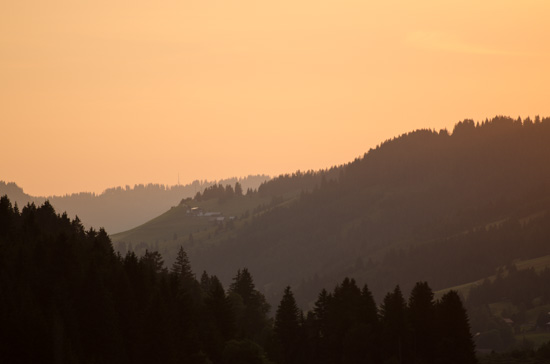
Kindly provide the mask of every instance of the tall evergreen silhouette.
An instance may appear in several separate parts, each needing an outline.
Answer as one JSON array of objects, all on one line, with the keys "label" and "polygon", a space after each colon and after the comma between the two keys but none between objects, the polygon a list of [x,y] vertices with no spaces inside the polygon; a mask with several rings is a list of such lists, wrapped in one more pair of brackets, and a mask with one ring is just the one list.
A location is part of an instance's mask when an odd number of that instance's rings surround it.
[{"label": "tall evergreen silhouette", "polygon": [[410,294],[408,306],[408,312],[409,320],[413,334],[411,338],[411,355],[414,359],[414,362],[417,362],[429,364],[434,362],[435,341],[437,337],[435,332],[436,326],[435,308],[434,295],[427,282],[417,282]]},{"label": "tall evergreen silhouette", "polygon": [[286,287],[282,299],[276,311],[274,327],[275,336],[280,354],[280,362],[286,364],[291,364],[298,363],[298,359],[300,359],[300,345],[300,319],[301,313],[298,308],[290,287]]},{"label": "tall evergreen silhouette", "polygon": [[258,291],[255,287],[252,276],[247,268],[238,271],[233,282],[230,286],[229,292],[237,296],[241,300],[243,306],[241,312],[236,312],[237,328],[237,335],[242,338],[250,339],[256,342],[262,342],[262,330],[266,327],[268,320],[267,315],[269,311],[270,307],[266,300],[264,295]]},{"label": "tall evergreen silhouette", "polygon": [[436,363],[440,363],[461,364],[477,363],[477,359],[475,355],[475,345],[472,338],[467,313],[457,292],[455,291],[449,291],[436,303],[436,310],[438,343]]},{"label": "tall evergreen silhouette", "polygon": [[383,354],[385,358],[395,360],[399,363],[404,363],[409,354],[410,329],[406,303],[399,286],[396,286],[393,291],[386,295],[380,309],[380,319],[382,328]]}]

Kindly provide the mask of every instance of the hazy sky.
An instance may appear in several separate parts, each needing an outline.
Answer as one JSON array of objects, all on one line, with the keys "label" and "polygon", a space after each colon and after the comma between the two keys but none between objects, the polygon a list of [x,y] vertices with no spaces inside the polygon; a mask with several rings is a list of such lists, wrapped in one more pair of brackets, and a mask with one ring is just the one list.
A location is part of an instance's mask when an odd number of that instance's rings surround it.
[{"label": "hazy sky", "polygon": [[86,1],[0,0],[0,180],[15,181],[29,194],[46,195],[83,191],[99,192],[111,186],[150,182],[176,184],[179,171],[181,182],[263,173],[274,175],[291,171],[323,168],[348,162],[386,139],[419,128],[450,128],[465,117],[480,120],[499,114],[513,116],[550,116],[550,0],[449,1],[195,0],[100,0]]}]

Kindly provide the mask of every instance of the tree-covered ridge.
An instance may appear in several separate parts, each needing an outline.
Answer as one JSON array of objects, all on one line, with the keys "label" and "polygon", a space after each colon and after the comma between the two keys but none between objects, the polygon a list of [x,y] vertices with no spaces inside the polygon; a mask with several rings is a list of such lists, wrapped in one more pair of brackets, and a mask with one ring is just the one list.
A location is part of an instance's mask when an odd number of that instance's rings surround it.
[{"label": "tree-covered ridge", "polygon": [[[372,282],[375,296],[380,297],[399,282],[408,290],[417,280],[429,280],[438,289],[482,278],[521,255],[527,257],[549,254],[545,238],[550,231],[545,222],[550,200],[550,118],[526,120],[497,117],[479,124],[469,120],[458,123],[451,134],[447,131],[420,130],[386,141],[360,158],[329,173],[319,172],[276,178],[259,187],[259,193],[269,186],[273,190],[285,191],[288,184],[298,189],[312,181],[295,202],[277,207],[256,217],[245,228],[236,230],[226,241],[195,259],[200,262],[211,262],[215,273],[222,278],[244,263],[257,273],[256,278],[260,285],[275,288],[278,293],[289,283],[297,287],[296,294],[302,305],[309,303],[320,288],[333,285],[347,275],[352,275],[362,282]],[[498,245],[498,238],[513,230],[513,234],[503,240],[507,249]],[[520,248],[524,240],[529,246],[528,250]],[[467,262],[471,269],[459,269]]]},{"label": "tree-covered ridge", "polygon": [[48,202],[41,206],[27,205],[21,211],[4,196],[0,200],[0,315],[0,361],[14,363],[40,362],[195,363],[343,363],[393,361],[412,363],[422,360],[435,363],[475,363],[466,313],[458,296],[453,291],[434,303],[432,291],[425,282],[417,284],[407,304],[398,287],[386,296],[379,309],[368,287],[358,288],[354,280],[347,278],[330,293],[322,290],[313,310],[305,315],[299,310],[290,287],[286,289],[273,319],[269,318],[269,305],[258,290],[248,269],[239,269],[227,292],[217,277],[203,273],[199,280],[195,277],[185,250],[181,248],[171,270],[165,269],[161,255],[151,251],[139,258],[131,252],[124,256],[115,254],[105,230],[85,230],[80,222],[56,213]]}]

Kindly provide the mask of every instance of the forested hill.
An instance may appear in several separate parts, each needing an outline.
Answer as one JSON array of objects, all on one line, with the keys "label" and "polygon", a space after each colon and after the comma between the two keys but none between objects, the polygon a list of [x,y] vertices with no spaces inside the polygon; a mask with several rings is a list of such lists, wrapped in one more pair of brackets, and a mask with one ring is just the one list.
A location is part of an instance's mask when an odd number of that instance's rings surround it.
[{"label": "forested hill", "polygon": [[[506,117],[498,117],[481,123],[466,120],[457,124],[452,132],[442,131],[418,130],[385,142],[348,165],[317,173],[277,178],[259,187],[259,192],[275,197],[289,188],[302,188],[304,192],[296,202],[282,205],[255,217],[222,243],[203,251],[192,258],[202,267],[224,278],[238,266],[247,266],[257,273],[257,281],[267,290],[279,291],[281,282],[292,282],[304,296],[337,282],[347,274],[372,283],[373,291],[378,297],[399,282],[409,289],[415,281],[426,279],[437,284],[436,289],[485,277],[496,269],[521,255],[524,259],[550,253],[550,247],[545,242],[550,234],[547,213],[550,203],[550,119],[516,120]],[[499,246],[498,239],[508,236],[505,244]],[[529,249],[520,249],[523,242],[528,242]],[[305,184],[304,177],[314,182]]]},{"label": "forested hill", "polygon": [[270,176],[262,175],[251,175],[243,178],[231,178],[218,181],[195,181],[189,184],[169,186],[158,184],[139,185],[110,188],[99,194],[84,192],[61,196],[38,197],[26,194],[21,187],[12,182],[8,183],[0,180],[0,195],[7,195],[12,201],[20,206],[24,206],[30,202],[41,204],[47,200],[59,211],[66,211],[70,217],[78,216],[87,228],[94,226],[104,227],[108,233],[112,234],[135,227],[153,218],[166,211],[172,206],[176,206],[183,198],[192,197],[198,192],[202,192],[206,188],[218,183],[234,185],[237,181],[245,188],[256,189],[262,183],[269,180]]}]

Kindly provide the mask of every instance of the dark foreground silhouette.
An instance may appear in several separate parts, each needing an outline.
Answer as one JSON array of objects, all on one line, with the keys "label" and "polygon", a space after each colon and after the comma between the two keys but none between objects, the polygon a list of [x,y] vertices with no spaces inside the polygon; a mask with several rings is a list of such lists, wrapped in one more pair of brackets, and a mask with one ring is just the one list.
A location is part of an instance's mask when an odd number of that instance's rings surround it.
[{"label": "dark foreground silhouette", "polygon": [[20,211],[4,196],[0,201],[0,361],[14,363],[42,362],[161,363],[361,363],[369,362],[425,363],[472,363],[476,360],[466,312],[456,292],[451,291],[435,302],[427,282],[416,283],[407,303],[398,285],[377,307],[367,285],[360,289],[353,279],[346,278],[330,292],[323,290],[307,316],[298,309],[291,290],[287,287],[272,319],[269,315],[270,308],[262,294],[256,289],[250,272],[246,269],[239,270],[227,292],[216,277],[203,273],[200,280],[195,279],[186,253],[182,248],[170,271],[164,268],[161,256],[156,252],[147,252],[141,259],[131,252],[123,257],[114,253],[109,237],[104,230],[85,230],[80,222],[56,213],[48,202],[39,207],[28,205]]}]

